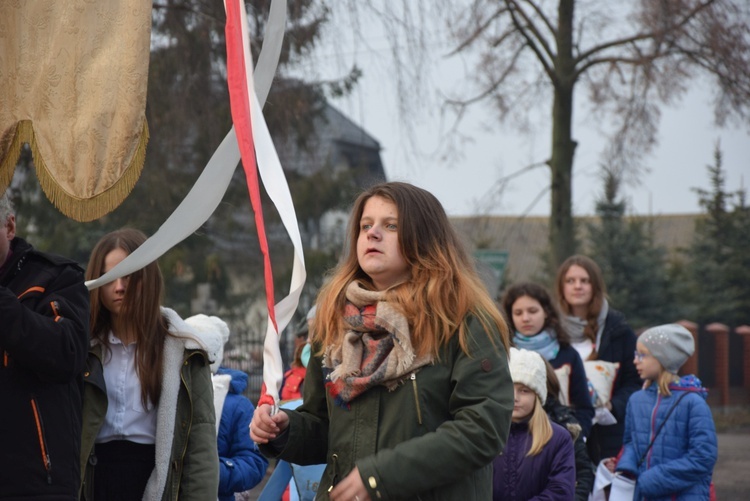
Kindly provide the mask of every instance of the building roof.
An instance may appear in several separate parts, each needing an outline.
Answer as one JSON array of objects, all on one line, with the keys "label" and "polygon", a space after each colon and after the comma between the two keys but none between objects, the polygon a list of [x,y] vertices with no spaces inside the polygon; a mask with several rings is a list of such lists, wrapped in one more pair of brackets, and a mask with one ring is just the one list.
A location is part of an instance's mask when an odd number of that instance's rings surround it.
[{"label": "building roof", "polygon": [[385,173],[380,155],[381,145],[364,130],[327,102],[321,116],[314,121],[315,137],[310,138],[306,148],[301,148],[294,138],[288,138],[281,144],[276,144],[280,160],[285,170],[308,176],[313,174],[324,168],[331,168],[335,170],[348,169],[356,169],[361,177],[359,184],[365,186],[375,181],[385,181]]},{"label": "building roof", "polygon": [[[459,233],[464,236],[470,251],[480,248],[503,250],[508,252],[506,278],[512,282],[536,279],[543,271],[542,256],[548,248],[548,217],[496,216],[474,216],[472,217],[453,217],[451,220]],[[655,245],[666,249],[670,257],[676,257],[680,250],[687,248],[692,241],[696,220],[701,214],[683,214],[679,215],[633,216],[626,217],[648,221],[652,226]],[[575,218],[581,242],[587,242],[588,224],[597,222],[598,217],[589,216]]]}]

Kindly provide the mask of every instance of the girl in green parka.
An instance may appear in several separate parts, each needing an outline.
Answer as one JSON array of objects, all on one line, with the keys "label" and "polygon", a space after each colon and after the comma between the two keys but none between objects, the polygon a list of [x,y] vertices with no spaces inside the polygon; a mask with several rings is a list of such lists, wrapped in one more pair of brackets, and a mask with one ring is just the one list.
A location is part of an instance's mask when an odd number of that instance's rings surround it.
[{"label": "girl in green parka", "polygon": [[259,405],[250,426],[251,438],[259,444],[264,454],[298,464],[327,463],[316,499],[347,500],[405,499],[490,500],[492,495],[492,461],[505,446],[513,405],[513,387],[507,362],[508,330],[438,200],[431,193],[406,183],[380,183],[364,192],[356,201],[350,218],[348,251],[320,293],[311,338],[317,354],[309,361],[302,405],[296,410],[283,410],[272,415],[270,405]]},{"label": "girl in green parka", "polygon": [[[82,488],[81,499],[86,501],[179,500],[204,501],[217,498],[219,474],[213,392],[209,364],[223,344],[219,332],[196,332],[171,309],[161,307],[163,280],[157,263],[153,262],[142,269],[91,291],[91,342],[84,379],[83,429],[81,455]],[[93,250],[86,273],[87,280],[96,279],[113,268],[147,240],[143,233],[134,229],[122,229],[103,236]]]}]

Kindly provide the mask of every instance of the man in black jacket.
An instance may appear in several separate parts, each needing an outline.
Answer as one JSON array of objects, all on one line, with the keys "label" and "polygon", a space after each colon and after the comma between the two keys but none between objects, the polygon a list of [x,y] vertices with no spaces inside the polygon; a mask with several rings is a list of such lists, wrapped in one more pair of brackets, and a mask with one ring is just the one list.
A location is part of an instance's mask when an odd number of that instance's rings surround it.
[{"label": "man in black jacket", "polygon": [[88,344],[89,320],[89,296],[84,283],[83,270],[73,261],[57,256],[40,252],[16,235],[15,214],[7,189],[0,199],[0,499],[77,500],[80,480],[79,466],[83,377]]}]

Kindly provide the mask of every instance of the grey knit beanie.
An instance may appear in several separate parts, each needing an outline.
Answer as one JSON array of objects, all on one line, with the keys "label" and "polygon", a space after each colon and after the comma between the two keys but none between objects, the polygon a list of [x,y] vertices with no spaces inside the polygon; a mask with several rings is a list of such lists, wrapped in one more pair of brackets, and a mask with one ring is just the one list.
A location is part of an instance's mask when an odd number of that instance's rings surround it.
[{"label": "grey knit beanie", "polygon": [[676,375],[680,368],[695,351],[695,345],[693,335],[684,327],[677,324],[666,324],[647,329],[639,336],[638,341],[648,348],[651,354],[658,360],[665,370]]}]

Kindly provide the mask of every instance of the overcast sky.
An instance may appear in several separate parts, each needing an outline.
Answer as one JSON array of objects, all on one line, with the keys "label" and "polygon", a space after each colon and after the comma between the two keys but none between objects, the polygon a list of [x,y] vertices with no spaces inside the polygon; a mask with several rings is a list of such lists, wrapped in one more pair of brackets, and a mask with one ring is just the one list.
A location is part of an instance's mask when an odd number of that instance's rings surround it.
[{"label": "overcast sky", "polygon": [[[387,105],[382,101],[388,96],[374,97],[378,90],[366,79],[351,100],[334,103],[379,141],[383,149],[382,157],[389,180],[402,180],[414,183],[434,193],[451,215],[467,215],[486,210],[487,193],[494,193],[492,186],[501,178],[549,156],[550,146],[549,133],[539,133],[530,137],[512,133],[512,127],[498,125],[491,132],[476,124],[467,124],[465,133],[475,136],[474,142],[465,144],[463,150],[464,158],[455,162],[438,160],[431,156],[414,154],[412,142],[399,130],[397,104]],[[686,96],[676,107],[663,109],[658,146],[643,160],[648,169],[635,180],[625,184],[622,191],[629,203],[629,210],[636,214],[699,213],[698,198],[692,188],[709,186],[707,166],[712,163],[715,145],[720,141],[726,178],[726,188],[731,191],[750,184],[750,136],[745,130],[736,128],[720,129],[713,124],[713,115],[706,93],[695,91]],[[574,164],[573,195],[574,214],[593,214],[595,201],[602,191],[599,150],[605,141],[596,131],[577,120],[574,135],[579,144]],[[549,168],[542,167],[509,180],[498,200],[489,209],[492,214],[515,215],[521,214],[549,215]],[[422,150],[433,148],[441,133],[429,120],[425,120],[419,134]]]},{"label": "overcast sky", "polygon": [[[316,73],[322,78],[334,78],[356,63],[364,73],[353,94],[331,102],[379,142],[388,180],[409,181],[430,191],[438,197],[450,215],[466,215],[481,212],[502,215],[549,215],[549,168],[542,167],[514,178],[506,185],[499,198],[488,198],[498,180],[528,165],[549,158],[550,134],[546,125],[550,104],[531,111],[539,129],[535,132],[520,133],[512,124],[500,125],[485,104],[476,105],[462,123],[459,134],[472,140],[458,143],[458,156],[444,157],[446,123],[441,123],[438,111],[438,94],[462,89],[462,68],[460,61],[444,59],[445,48],[436,44],[434,53],[427,60],[430,93],[426,97],[427,106],[415,107],[411,115],[416,141],[410,138],[398,106],[390,48],[382,33],[369,33],[375,23],[358,28],[366,32],[360,41],[342,40],[348,33],[340,31],[324,38],[324,43],[302,71]],[[673,106],[663,108],[657,148],[643,160],[648,169],[640,175],[637,183],[627,183],[622,192],[630,204],[629,211],[636,214],[699,213],[698,199],[692,188],[709,186],[707,165],[712,164],[715,144],[720,141],[728,191],[735,190],[750,183],[750,135],[748,125],[721,129],[714,126],[708,82],[698,82],[694,89]],[[600,153],[606,140],[585,108],[585,94],[581,85],[576,94],[574,137],[579,143],[574,163],[573,210],[576,215],[593,214],[595,201],[601,192]],[[341,20],[334,15],[333,23]]]}]

